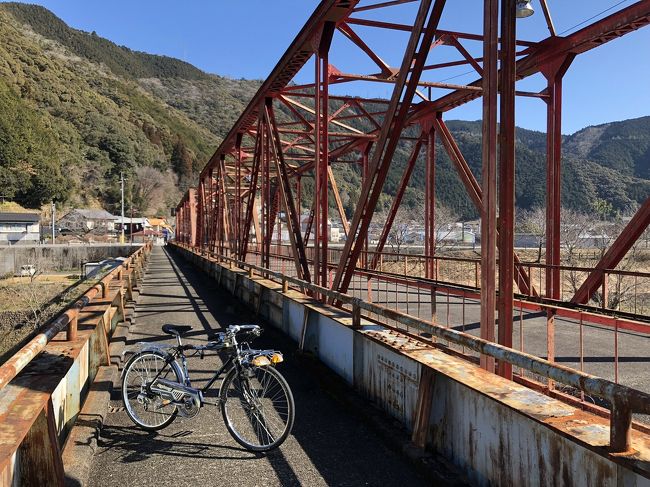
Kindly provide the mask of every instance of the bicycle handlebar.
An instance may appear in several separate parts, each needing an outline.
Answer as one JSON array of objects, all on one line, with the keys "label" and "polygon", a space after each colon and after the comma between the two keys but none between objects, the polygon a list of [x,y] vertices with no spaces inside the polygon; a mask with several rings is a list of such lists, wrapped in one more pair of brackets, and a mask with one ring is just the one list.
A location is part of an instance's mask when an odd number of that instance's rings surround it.
[{"label": "bicycle handlebar", "polygon": [[234,337],[239,333],[244,332],[251,333],[257,336],[261,336],[262,330],[260,326],[252,324],[246,324],[244,325],[230,325],[225,332],[221,332],[217,334],[217,340],[210,341],[205,345],[186,345],[186,350],[203,350],[212,349],[224,344],[229,339]]}]

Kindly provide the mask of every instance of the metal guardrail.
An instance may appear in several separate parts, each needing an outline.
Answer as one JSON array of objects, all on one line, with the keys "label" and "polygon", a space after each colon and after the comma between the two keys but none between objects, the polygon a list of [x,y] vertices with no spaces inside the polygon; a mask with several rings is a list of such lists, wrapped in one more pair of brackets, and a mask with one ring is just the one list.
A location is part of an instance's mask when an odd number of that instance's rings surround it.
[{"label": "metal guardrail", "polygon": [[[606,268],[598,269],[590,267],[571,265],[554,265],[541,262],[520,261],[515,263],[516,268],[527,273],[530,284],[535,288],[536,294],[530,289],[524,295],[546,298],[546,275],[550,269],[560,274],[560,300],[570,300],[583,282],[593,272],[599,273],[602,279],[596,305],[604,311],[623,312],[636,314],[648,309],[648,299],[643,299],[650,286],[650,272]],[[421,277],[425,277],[425,267],[431,264],[433,275],[429,278],[456,285],[479,287],[481,271],[481,258],[465,257],[457,257],[442,255],[428,256],[416,253],[394,252],[368,250],[361,252],[359,271],[383,271],[385,267],[402,265],[411,272],[420,265]],[[276,249],[274,257],[294,259],[290,245],[273,243],[271,247]],[[330,248],[328,262],[334,266],[339,262],[341,249]],[[313,247],[307,247],[307,255],[311,260]],[[610,295],[618,295],[618,299],[608,303]],[[363,265],[364,262],[369,263],[374,260],[377,264],[375,268],[370,265]],[[253,247],[248,252],[257,253],[261,251]],[[601,257],[595,254],[596,261]]]},{"label": "metal guardrail", "polygon": [[[104,366],[111,366],[109,339],[115,324],[115,315],[121,322],[125,320],[124,301],[133,298],[133,289],[143,274],[151,246],[148,242],[97,283],[0,367],[0,485],[65,485],[62,448],[82,410],[85,394]],[[34,368],[27,368],[24,375],[19,373],[33,362]],[[65,337],[52,340],[65,330]],[[78,333],[79,322],[85,327]]]},{"label": "metal guardrail", "polygon": [[[610,423],[610,450],[613,454],[631,451],[632,413],[650,414],[650,394],[612,382],[605,379],[553,363],[544,359],[479,338],[463,332],[447,328],[438,324],[420,319],[399,311],[372,303],[277,272],[222,255],[212,254],[208,256],[219,262],[227,262],[249,272],[251,278],[256,270],[261,276],[281,281],[283,291],[287,291],[290,284],[328,300],[350,305],[354,327],[360,328],[361,309],[429,333],[439,338],[521,368],[560,383],[574,387],[586,393],[607,400],[611,406]],[[176,242],[179,247],[203,256],[209,254]]]},{"label": "metal guardrail", "polygon": [[123,269],[135,264],[138,272],[142,269],[140,260],[143,255],[151,250],[151,242],[143,246],[126,259],[121,266],[117,267],[110,272],[98,283],[86,291],[83,296],[70,306],[0,367],[0,390],[5,386],[28,365],[30,361],[42,351],[50,340],[65,328],[66,332],[66,339],[70,341],[76,339],[79,312],[86,306],[99,294],[103,297],[107,296],[109,283],[115,278],[122,281]]}]

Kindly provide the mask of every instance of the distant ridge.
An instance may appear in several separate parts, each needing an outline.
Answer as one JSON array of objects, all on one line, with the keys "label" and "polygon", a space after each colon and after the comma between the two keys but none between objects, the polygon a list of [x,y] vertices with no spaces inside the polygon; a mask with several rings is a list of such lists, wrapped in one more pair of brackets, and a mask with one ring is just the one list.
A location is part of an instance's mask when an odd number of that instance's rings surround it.
[{"label": "distant ridge", "polygon": [[[118,209],[120,172],[126,173],[135,211],[164,214],[177,201],[182,191],[196,182],[196,176],[259,87],[260,80],[237,80],[206,73],[182,60],[132,50],[90,33],[71,28],[44,7],[19,3],[0,3],[0,134],[0,184],[7,195],[26,207],[39,207],[61,194],[60,205],[102,207],[111,211]],[[562,205],[584,212],[591,212],[605,200],[613,214],[629,212],[650,195],[650,116],[585,128],[564,138],[562,186]],[[540,132],[517,129],[517,207],[528,209],[545,205],[545,135]],[[440,201],[464,219],[478,216],[442,146],[437,146],[436,194]],[[481,154],[481,122],[451,120],[447,122],[476,178],[480,180]],[[354,211],[361,184],[359,168],[349,164],[333,165],[342,199],[349,216]],[[379,204],[380,209],[389,207],[409,155],[409,146],[399,145]],[[404,199],[406,205],[416,207],[424,200],[424,161],[419,161]],[[313,182],[305,177],[303,187],[303,208],[310,206]],[[134,181],[156,181],[158,189],[152,188]],[[364,121],[358,121],[358,127],[364,129]],[[135,176],[146,172],[147,178]]]}]

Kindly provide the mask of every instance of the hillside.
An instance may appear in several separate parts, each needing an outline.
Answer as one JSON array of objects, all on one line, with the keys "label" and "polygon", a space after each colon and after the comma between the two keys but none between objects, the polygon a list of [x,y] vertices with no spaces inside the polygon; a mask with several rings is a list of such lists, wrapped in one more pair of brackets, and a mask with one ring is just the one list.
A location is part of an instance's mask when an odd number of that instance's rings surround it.
[{"label": "hillside", "polygon": [[[46,9],[24,4],[2,3],[0,9],[0,99],[3,109],[0,113],[0,182],[4,195],[34,209],[58,196],[62,206],[90,205],[116,209],[119,198],[119,173],[124,172],[127,178],[127,195],[133,195],[135,211],[164,213],[177,202],[182,191],[190,184],[218,144],[221,136],[256,89],[257,82],[244,81],[239,91],[227,88],[232,81],[204,73],[190,65],[174,59],[135,52],[94,35],[71,29]],[[147,176],[147,184],[142,183],[136,173]],[[216,105],[223,107],[218,114],[211,113]],[[204,96],[210,96],[210,104],[202,100]],[[186,93],[185,99],[180,99],[178,93]]]},{"label": "hillside", "polygon": [[[135,211],[164,214],[177,202],[182,190],[194,183],[197,174],[260,85],[260,81],[231,79],[206,73],[181,60],[129,50],[94,34],[72,29],[43,7],[13,3],[0,3],[0,132],[0,185],[4,197],[13,199],[27,207],[37,208],[59,195],[59,206],[101,206],[116,212],[119,199],[119,173],[127,175],[127,196],[132,195]],[[626,212],[650,195],[650,117],[586,128],[565,138],[562,181],[564,205],[582,211],[593,211],[598,201],[609,201],[613,212]],[[545,205],[545,134],[519,128],[517,134],[517,205],[523,209]],[[435,150],[440,157],[437,169],[437,196],[462,218],[473,218],[477,215],[441,145]],[[481,126],[479,122],[447,121],[476,177],[480,180],[481,150]],[[359,168],[349,164],[334,165],[345,208],[350,216],[355,208],[361,182]],[[389,207],[409,153],[407,145],[399,145],[379,206]],[[424,200],[424,165],[420,159],[405,198],[407,205],[416,206]],[[303,206],[309,206],[311,182],[306,179]]]}]

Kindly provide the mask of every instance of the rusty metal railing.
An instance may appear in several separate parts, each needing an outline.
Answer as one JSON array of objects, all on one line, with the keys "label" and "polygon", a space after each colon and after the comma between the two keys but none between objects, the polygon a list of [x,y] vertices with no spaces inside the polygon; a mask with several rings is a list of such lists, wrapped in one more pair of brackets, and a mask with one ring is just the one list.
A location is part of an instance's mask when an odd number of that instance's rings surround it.
[{"label": "rusty metal railing", "polygon": [[0,367],[0,472],[0,485],[50,485],[63,487],[65,482],[62,450],[79,415],[89,389],[102,372],[105,381],[111,365],[109,339],[118,322],[125,320],[125,301],[134,297],[133,291],[143,274],[152,243],[147,243],[99,281]]},{"label": "rusty metal railing", "polygon": [[133,265],[137,274],[142,272],[142,256],[151,250],[151,243],[148,242],[126,259],[122,264],[111,271],[99,282],[86,291],[83,296],[70,306],[3,364],[0,367],[0,390],[6,385],[38,355],[52,338],[66,328],[66,339],[70,341],[76,339],[79,312],[93,300],[99,294],[105,298],[109,283],[115,278],[122,279],[123,269]]},{"label": "rusty metal railing", "polygon": [[[398,310],[392,309],[304,281],[297,278],[256,265],[244,262],[230,257],[212,254],[211,257],[218,262],[226,262],[248,272],[251,277],[257,272],[263,277],[281,282],[284,291],[290,284],[301,290],[328,300],[333,300],[348,306],[353,318],[353,326],[359,326],[361,310],[369,312],[420,330],[438,338],[494,358],[546,378],[575,388],[587,394],[601,398],[610,404],[610,450],[613,454],[631,451],[632,414],[650,414],[650,394],[593,375],[551,362],[547,360],[479,338],[464,332],[445,327],[434,322],[425,320],[409,315]],[[207,253],[182,244],[175,244],[180,247],[207,257]]]},{"label": "rusty metal railing", "polygon": [[[444,283],[478,288],[480,283],[481,269],[481,262],[480,258],[450,256],[446,255],[427,256],[416,253],[383,251],[379,253],[371,250],[362,252],[357,270],[369,270],[363,263],[377,262],[377,266],[373,270],[425,278],[425,268],[431,267],[433,271],[432,279]],[[619,311],[636,315],[647,314],[650,309],[650,273],[630,270],[612,269],[598,269],[602,280],[599,290],[594,294],[592,302],[604,311]],[[528,276],[531,286],[527,293],[529,297],[546,297],[546,279],[549,269],[559,273],[560,277],[559,301],[569,301],[590,273],[594,271],[593,267],[574,265],[552,265],[541,262],[520,261],[515,263],[516,267]],[[273,243],[271,247],[275,257],[293,259],[292,247],[286,244]],[[328,263],[335,267],[340,259],[341,249],[331,247],[328,251]],[[308,259],[312,259],[313,247],[306,248]],[[598,261],[599,253],[594,250],[592,259],[594,264]],[[260,252],[251,245],[248,253]],[[533,287],[537,294],[532,293]]]}]

